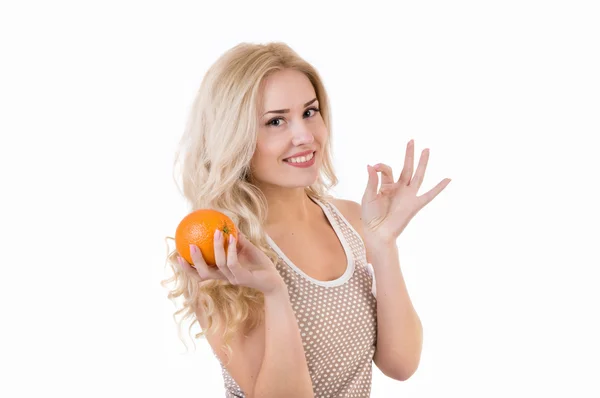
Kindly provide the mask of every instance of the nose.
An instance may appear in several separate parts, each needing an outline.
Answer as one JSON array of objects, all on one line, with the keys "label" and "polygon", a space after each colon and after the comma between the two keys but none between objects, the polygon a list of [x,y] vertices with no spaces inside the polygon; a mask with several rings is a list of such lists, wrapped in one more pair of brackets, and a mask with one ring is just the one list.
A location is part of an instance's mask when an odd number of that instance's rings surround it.
[{"label": "nose", "polygon": [[292,137],[292,142],[294,146],[298,146],[306,144],[312,144],[314,141],[314,136],[309,127],[304,123],[300,123],[296,125],[292,132],[293,136]]}]

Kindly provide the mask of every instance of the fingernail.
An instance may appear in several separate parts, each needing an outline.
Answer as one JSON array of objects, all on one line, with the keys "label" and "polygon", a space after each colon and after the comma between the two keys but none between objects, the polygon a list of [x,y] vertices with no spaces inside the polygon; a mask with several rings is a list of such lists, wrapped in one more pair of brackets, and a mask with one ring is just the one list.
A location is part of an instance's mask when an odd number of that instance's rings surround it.
[{"label": "fingernail", "polygon": [[229,243],[232,244],[234,240],[234,237],[231,233],[229,236]]},{"label": "fingernail", "polygon": [[190,253],[195,254],[196,252],[196,246],[194,244],[190,244]]},{"label": "fingernail", "polygon": [[216,239],[220,239],[221,237],[221,232],[218,228],[215,232],[214,237]]}]

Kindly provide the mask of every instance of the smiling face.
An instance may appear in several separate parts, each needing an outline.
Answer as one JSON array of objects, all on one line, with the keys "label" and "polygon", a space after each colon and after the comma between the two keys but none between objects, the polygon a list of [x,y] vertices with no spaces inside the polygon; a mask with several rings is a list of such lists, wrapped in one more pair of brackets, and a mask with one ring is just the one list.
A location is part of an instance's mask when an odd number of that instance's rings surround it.
[{"label": "smiling face", "polygon": [[261,101],[258,105],[259,115],[259,127],[256,150],[251,163],[253,178],[260,184],[290,188],[307,187],[314,183],[318,177],[322,161],[322,148],[325,148],[328,132],[319,110],[319,105],[314,88],[305,74],[295,70],[283,70],[270,75],[263,83]]}]

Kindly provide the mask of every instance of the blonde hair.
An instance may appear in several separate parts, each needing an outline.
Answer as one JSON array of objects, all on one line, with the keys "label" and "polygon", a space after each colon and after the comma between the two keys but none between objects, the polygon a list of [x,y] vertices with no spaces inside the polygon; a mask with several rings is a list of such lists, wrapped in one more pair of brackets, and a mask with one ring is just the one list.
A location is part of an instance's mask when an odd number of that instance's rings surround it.
[{"label": "blonde hair", "polygon": [[[202,208],[216,209],[228,215],[251,242],[261,249],[275,262],[278,256],[269,246],[262,226],[266,220],[267,206],[264,195],[252,182],[250,163],[256,147],[258,126],[258,103],[262,81],[272,73],[286,69],[293,69],[304,73],[313,85],[320,105],[320,112],[327,129],[331,133],[329,102],[325,88],[317,71],[286,44],[274,42],[266,44],[241,43],[222,54],[206,73],[194,100],[184,132],[175,155],[174,170],[181,166],[178,175],[182,178],[183,193],[190,206],[190,212]],[[196,282],[181,271],[176,263],[178,253],[174,249],[166,255],[174,276],[161,282],[163,287],[174,283],[167,296],[176,304],[176,298],[183,296],[183,305],[173,315],[181,332],[181,323],[188,318],[194,319],[189,329],[197,322],[195,311],[200,310],[206,315],[208,322],[207,329],[195,335],[196,338],[214,331],[224,322],[224,346],[231,356],[229,342],[241,326],[246,332],[257,326],[264,318],[263,304],[265,299],[260,291],[219,280]],[[316,182],[305,190],[309,196],[319,199],[329,198],[328,190],[337,184],[331,157],[331,142],[329,138],[323,151],[323,166]],[[182,317],[178,323],[177,318],[181,313]]]}]

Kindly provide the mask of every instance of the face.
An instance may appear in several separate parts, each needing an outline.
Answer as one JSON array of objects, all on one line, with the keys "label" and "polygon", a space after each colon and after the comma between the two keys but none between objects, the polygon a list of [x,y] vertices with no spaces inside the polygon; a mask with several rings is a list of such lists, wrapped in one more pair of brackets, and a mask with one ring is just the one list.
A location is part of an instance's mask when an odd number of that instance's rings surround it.
[{"label": "face", "polygon": [[309,80],[303,73],[293,70],[277,71],[263,82],[261,101],[258,105],[259,128],[256,150],[252,160],[252,176],[260,184],[289,188],[306,187],[314,183],[317,179],[322,162],[322,153],[326,143],[328,132],[319,110],[319,105],[314,88]]}]

